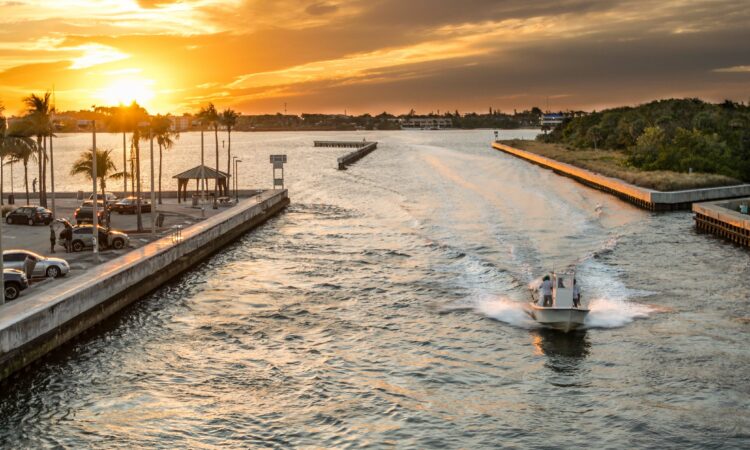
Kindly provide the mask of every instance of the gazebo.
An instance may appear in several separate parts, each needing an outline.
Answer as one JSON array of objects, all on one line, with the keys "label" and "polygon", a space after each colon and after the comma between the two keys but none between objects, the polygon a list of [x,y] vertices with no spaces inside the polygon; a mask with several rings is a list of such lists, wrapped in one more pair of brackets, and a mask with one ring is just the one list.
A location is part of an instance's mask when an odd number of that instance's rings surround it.
[{"label": "gazebo", "polygon": [[[200,180],[206,180],[206,185],[210,179],[217,180],[218,196],[228,196],[228,182],[229,176],[227,173],[213,169],[204,165],[200,165],[172,177],[178,180],[178,203],[182,200],[187,201],[187,193],[189,180],[196,179],[196,193],[201,193],[199,185]],[[214,191],[206,188],[206,193],[212,195]]]}]

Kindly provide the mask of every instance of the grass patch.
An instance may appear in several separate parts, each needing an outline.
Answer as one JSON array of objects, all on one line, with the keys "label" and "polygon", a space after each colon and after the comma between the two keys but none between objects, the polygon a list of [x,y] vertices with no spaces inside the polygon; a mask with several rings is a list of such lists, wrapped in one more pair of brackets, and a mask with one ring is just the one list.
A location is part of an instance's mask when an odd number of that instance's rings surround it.
[{"label": "grass patch", "polygon": [[685,173],[669,171],[644,171],[627,165],[627,156],[624,152],[609,150],[577,149],[570,149],[560,144],[551,144],[530,140],[514,140],[499,141],[503,144],[576,166],[603,175],[620,179],[628,183],[645,188],[661,191],[672,191],[735,185],[743,183],[739,180],[722,175],[702,173]]}]

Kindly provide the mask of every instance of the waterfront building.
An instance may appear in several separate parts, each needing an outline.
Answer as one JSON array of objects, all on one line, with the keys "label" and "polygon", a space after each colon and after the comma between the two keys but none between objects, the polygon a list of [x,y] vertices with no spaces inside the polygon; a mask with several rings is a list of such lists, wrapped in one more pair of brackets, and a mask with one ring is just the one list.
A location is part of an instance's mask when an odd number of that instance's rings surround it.
[{"label": "waterfront building", "polygon": [[452,128],[452,119],[443,117],[403,117],[401,123],[402,128],[417,128],[421,129],[440,128]]},{"label": "waterfront building", "polygon": [[178,132],[186,131],[190,128],[191,122],[191,117],[188,115],[181,116],[169,116],[170,124],[170,130]]}]

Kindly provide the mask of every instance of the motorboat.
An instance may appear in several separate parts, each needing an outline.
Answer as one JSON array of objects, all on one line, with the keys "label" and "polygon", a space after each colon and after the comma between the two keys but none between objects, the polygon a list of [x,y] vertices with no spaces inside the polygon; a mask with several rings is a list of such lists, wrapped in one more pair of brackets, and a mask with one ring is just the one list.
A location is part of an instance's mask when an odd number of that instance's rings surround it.
[{"label": "motorboat", "polygon": [[532,301],[530,305],[529,314],[532,318],[545,327],[556,329],[564,332],[568,332],[582,327],[590,310],[580,302],[580,290],[576,288],[576,282],[575,271],[560,274],[552,273],[544,278],[550,281],[552,288],[551,298],[545,298],[543,290],[544,280],[532,289]]}]

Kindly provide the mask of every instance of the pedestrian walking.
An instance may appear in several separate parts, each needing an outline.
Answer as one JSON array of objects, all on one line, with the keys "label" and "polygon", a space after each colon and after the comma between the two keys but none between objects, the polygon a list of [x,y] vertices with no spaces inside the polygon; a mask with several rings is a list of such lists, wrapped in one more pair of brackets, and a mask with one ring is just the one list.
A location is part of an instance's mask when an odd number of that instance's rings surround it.
[{"label": "pedestrian walking", "polygon": [[72,227],[69,222],[66,221],[64,224],[65,228],[62,232],[60,237],[64,240],[64,245],[67,253],[70,253],[72,250]]},{"label": "pedestrian walking", "polygon": [[54,221],[50,226],[50,237],[51,253],[55,253],[56,235],[54,227]]}]

